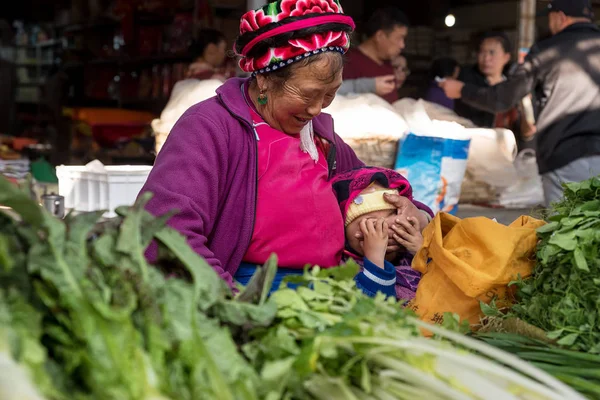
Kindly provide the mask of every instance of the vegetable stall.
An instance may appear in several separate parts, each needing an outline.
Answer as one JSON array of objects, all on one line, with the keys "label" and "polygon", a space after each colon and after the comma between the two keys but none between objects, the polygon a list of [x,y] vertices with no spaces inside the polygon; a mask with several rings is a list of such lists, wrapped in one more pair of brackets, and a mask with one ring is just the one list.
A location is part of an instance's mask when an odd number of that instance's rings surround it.
[{"label": "vegetable stall", "polygon": [[[170,215],[154,218],[143,209],[148,197],[142,197],[134,206],[118,208],[116,218],[101,220],[102,213],[83,213],[58,219],[45,212],[26,192],[0,179],[0,204],[11,208],[14,215],[0,214],[0,400],[121,399],[125,400],[208,399],[222,400],[331,399],[372,400],[413,399],[571,399],[600,398],[599,310],[600,178],[568,187],[565,203],[557,205],[549,223],[540,230],[539,261],[532,279],[516,282],[521,298],[510,311],[486,305],[489,322],[501,327],[506,319],[516,318],[547,332],[542,341],[498,329],[468,333],[456,316],[446,315],[441,327],[423,322],[411,311],[382,295],[370,299],[357,290],[353,279],[359,268],[353,263],[330,269],[314,268],[293,279],[297,289],[282,287],[267,297],[278,262],[274,257],[254,276],[248,286],[235,296],[204,260],[189,248],[183,236],[165,225]],[[159,245],[158,260],[151,265],[145,260],[144,249],[154,240]],[[547,272],[553,268],[559,271],[558,277]]]}]

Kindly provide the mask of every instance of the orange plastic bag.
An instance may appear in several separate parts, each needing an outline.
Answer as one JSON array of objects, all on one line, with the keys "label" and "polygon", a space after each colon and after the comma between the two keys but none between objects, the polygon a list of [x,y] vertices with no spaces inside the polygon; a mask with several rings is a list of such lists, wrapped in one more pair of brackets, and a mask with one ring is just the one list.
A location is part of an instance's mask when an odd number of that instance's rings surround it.
[{"label": "orange plastic bag", "polygon": [[531,275],[534,264],[534,254],[537,242],[536,229],[546,223],[524,215],[510,225],[506,226],[484,217],[470,218],[462,220],[446,213],[439,213],[423,232],[424,242],[423,246],[413,259],[412,267],[423,274],[414,299],[409,305],[423,320],[438,323],[442,321],[444,313],[449,312],[458,314],[461,320],[468,320],[471,325],[479,323],[481,316],[480,301],[487,303],[496,298],[499,305],[509,300],[508,284],[519,276],[524,278]]}]

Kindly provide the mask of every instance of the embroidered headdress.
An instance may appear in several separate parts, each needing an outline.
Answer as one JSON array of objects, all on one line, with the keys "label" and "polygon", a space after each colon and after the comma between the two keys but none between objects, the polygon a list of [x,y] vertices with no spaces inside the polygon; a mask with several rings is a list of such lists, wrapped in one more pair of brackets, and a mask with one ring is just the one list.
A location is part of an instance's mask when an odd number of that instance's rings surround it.
[{"label": "embroidered headdress", "polygon": [[[239,65],[243,71],[255,74],[275,71],[312,55],[330,51],[344,53],[350,48],[350,34],[355,28],[352,18],[344,14],[341,6],[338,0],[279,0],[256,10],[249,11],[242,16],[240,26],[240,36],[233,47],[236,53],[240,58]],[[329,29],[325,32],[315,33],[313,28],[321,25],[327,25]],[[273,47],[264,44],[277,41],[280,45]]]}]

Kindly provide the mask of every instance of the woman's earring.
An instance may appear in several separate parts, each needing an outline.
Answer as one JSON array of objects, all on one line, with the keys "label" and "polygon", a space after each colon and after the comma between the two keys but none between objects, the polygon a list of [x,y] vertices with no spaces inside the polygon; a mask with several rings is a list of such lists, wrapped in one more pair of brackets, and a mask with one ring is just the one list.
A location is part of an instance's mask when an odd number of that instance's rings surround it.
[{"label": "woman's earring", "polygon": [[260,88],[260,92],[258,98],[257,97],[258,104],[263,105],[263,106],[267,104],[268,100],[268,98],[265,92],[265,90],[261,89]]}]

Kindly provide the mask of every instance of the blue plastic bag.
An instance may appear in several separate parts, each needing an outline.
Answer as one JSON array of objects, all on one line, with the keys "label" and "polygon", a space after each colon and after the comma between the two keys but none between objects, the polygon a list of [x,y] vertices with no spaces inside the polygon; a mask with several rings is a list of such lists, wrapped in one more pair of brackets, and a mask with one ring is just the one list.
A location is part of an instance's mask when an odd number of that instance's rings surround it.
[{"label": "blue plastic bag", "polygon": [[470,139],[454,139],[416,135],[410,132],[399,144],[395,169],[408,179],[413,189],[414,198],[430,207],[434,213],[441,211],[453,214],[457,211],[460,192],[466,169],[470,143]]}]

